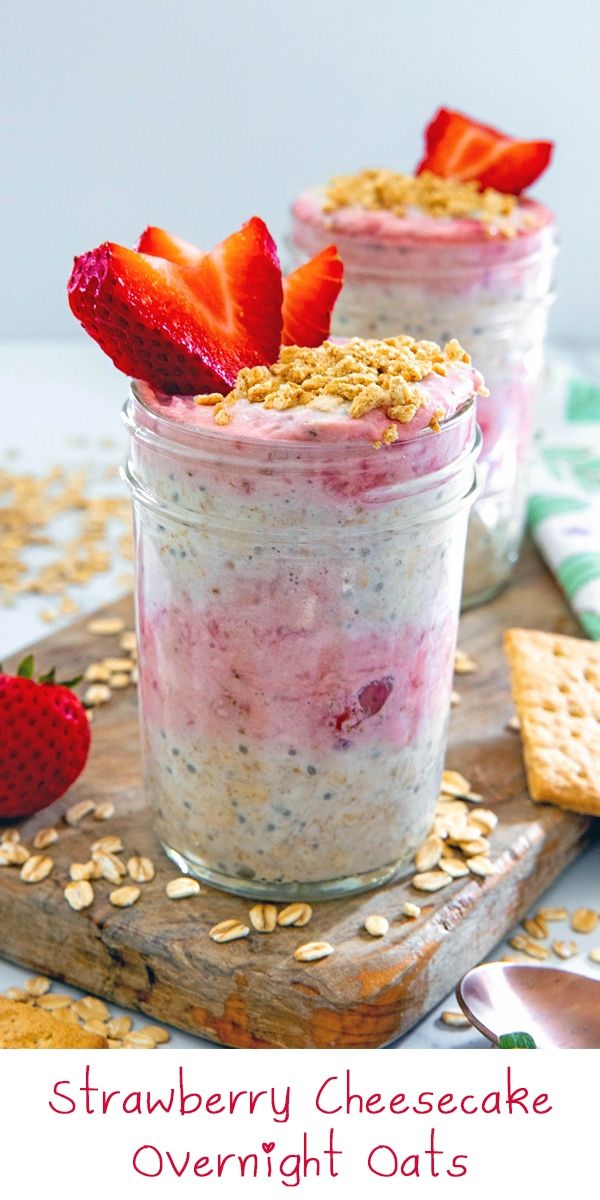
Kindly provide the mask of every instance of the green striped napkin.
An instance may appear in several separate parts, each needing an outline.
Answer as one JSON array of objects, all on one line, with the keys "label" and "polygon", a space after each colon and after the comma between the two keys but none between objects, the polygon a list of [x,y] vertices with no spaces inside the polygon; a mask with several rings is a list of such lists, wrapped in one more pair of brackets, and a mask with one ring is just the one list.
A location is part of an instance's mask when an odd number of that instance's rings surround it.
[{"label": "green striped napkin", "polygon": [[555,361],[547,369],[535,432],[528,517],[530,531],[546,561],[561,585],[585,633],[593,640],[600,640],[600,387],[575,373],[565,364]]}]

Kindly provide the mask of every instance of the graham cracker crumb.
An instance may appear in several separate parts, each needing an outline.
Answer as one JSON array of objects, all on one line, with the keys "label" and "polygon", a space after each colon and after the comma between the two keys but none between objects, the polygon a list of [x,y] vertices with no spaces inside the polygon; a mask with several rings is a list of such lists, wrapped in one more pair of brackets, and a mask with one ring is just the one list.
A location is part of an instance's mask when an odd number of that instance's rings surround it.
[{"label": "graham cracker crumb", "polygon": [[514,228],[508,221],[519,202],[516,196],[499,192],[492,188],[481,189],[476,181],[463,182],[439,177],[428,170],[417,176],[406,175],[387,169],[367,169],[354,174],[337,176],[331,179],[326,188],[322,209],[326,213],[352,206],[389,212],[398,217],[404,217],[410,209],[416,208],[427,215],[435,217],[468,218],[479,220],[486,227],[497,227],[502,236],[511,237],[515,234]]},{"label": "graham cracker crumb", "polygon": [[[227,395],[195,396],[196,404],[213,404],[215,424],[226,425],[231,419],[231,407],[239,400],[263,404],[264,408],[282,411],[307,405],[319,411],[330,412],[345,406],[349,416],[355,420],[376,409],[383,410],[391,422],[408,423],[427,401],[427,393],[420,385],[430,374],[445,374],[449,366],[459,362],[470,364],[470,356],[454,338],[443,349],[432,341],[417,341],[405,334],[383,340],[354,338],[342,345],[327,341],[315,348],[291,346],[282,347],[279,359],[272,365],[240,370],[234,389]],[[398,439],[397,425],[392,424],[382,433],[383,443],[389,444]],[[435,415],[433,428],[439,429],[437,417],[445,415],[440,409]]]}]

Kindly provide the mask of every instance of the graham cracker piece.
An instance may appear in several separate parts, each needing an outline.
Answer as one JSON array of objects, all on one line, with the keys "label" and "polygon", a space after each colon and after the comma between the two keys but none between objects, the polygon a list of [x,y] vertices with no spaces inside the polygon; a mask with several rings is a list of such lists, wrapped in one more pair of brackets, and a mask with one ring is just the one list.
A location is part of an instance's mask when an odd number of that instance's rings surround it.
[{"label": "graham cracker piece", "polygon": [[600,815],[600,644],[581,639],[534,630],[510,629],[504,633],[504,649],[509,661],[513,697],[520,722],[525,764],[530,795],[535,801],[552,803],[563,809],[583,814]]},{"label": "graham cracker piece", "polygon": [[94,1049],[107,1048],[108,1044],[106,1037],[86,1032],[75,1024],[62,1020],[50,1012],[0,996],[0,1049],[16,1048],[25,1049]]}]

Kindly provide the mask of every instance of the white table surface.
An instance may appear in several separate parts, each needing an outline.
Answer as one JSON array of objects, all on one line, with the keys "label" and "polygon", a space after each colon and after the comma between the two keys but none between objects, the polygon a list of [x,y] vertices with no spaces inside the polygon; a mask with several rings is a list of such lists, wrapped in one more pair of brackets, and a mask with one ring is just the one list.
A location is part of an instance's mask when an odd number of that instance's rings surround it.
[{"label": "white table surface", "polygon": [[[99,479],[107,468],[120,461],[126,443],[119,410],[126,394],[126,382],[94,345],[79,337],[72,340],[0,342],[0,468],[40,473],[55,465],[89,468]],[[40,619],[39,610],[52,607],[52,598],[24,596],[12,608],[0,608],[0,661],[33,641],[69,623],[74,617],[57,618],[50,626]],[[581,906],[600,908],[600,838],[573,864],[547,892],[540,904],[564,906],[571,909]],[[395,1045],[402,1048],[471,1048],[488,1044],[473,1030],[448,1030],[438,1020],[441,1009],[457,1007],[454,997],[448,997],[435,1011]],[[131,566],[118,558],[110,571],[73,590],[79,607],[78,617],[118,597],[124,589],[118,578]],[[28,973],[0,959],[0,993],[12,985],[20,985]],[[207,1042],[173,1030],[171,1048],[214,1048]],[[600,969],[581,955],[568,962],[567,966],[600,979]],[[586,350],[583,366],[596,376],[600,371],[600,355],[594,350]],[[600,930],[593,937],[574,936],[586,948],[600,944]],[[570,937],[567,926],[554,925],[551,934],[562,939]],[[114,479],[107,485],[112,495],[120,485]],[[507,950],[506,945],[489,957],[496,957]],[[60,983],[60,990],[79,994]]]}]

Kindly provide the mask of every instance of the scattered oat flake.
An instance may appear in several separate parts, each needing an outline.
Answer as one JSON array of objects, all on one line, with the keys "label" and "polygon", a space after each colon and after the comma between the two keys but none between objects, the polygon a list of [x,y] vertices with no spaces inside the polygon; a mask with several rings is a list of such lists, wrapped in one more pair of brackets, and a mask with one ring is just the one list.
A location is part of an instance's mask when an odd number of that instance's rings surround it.
[{"label": "scattered oat flake", "polygon": [[24,986],[27,993],[32,997],[39,997],[50,991],[51,985],[50,979],[44,976],[34,976],[27,979]]},{"label": "scattered oat flake", "polygon": [[467,865],[471,873],[483,877],[490,876],[495,873],[495,867],[489,858],[483,855],[477,855],[467,859]]},{"label": "scattered oat flake", "polygon": [[415,855],[415,864],[419,872],[426,872],[431,870],[436,867],[443,853],[444,847],[443,841],[439,837],[433,836],[429,836],[418,848]]},{"label": "scattered oat flake", "polygon": [[28,992],[24,989],[16,987],[9,987],[4,994],[7,999],[17,1002],[27,1003],[32,999]]},{"label": "scattered oat flake", "polygon": [[171,1035],[169,1031],[163,1027],[152,1025],[144,1025],[139,1028],[137,1032],[142,1035],[145,1035],[153,1038],[156,1044],[167,1044],[171,1039]]},{"label": "scattered oat flake", "polygon": [[69,876],[72,881],[90,880],[96,878],[101,878],[100,871],[97,863],[91,860],[84,863],[76,862],[71,863],[69,869]]},{"label": "scattered oat flake", "polygon": [[120,854],[123,850],[123,846],[122,839],[117,835],[105,835],[92,843],[91,848],[92,855],[96,853]]},{"label": "scattered oat flake", "polygon": [[457,843],[462,853],[467,857],[487,856],[490,849],[490,844],[487,838],[481,837],[470,840],[465,840],[463,836],[462,838],[457,839]]},{"label": "scattered oat flake", "polygon": [[37,831],[33,839],[33,847],[37,850],[42,850],[58,841],[58,831],[53,827],[45,827]]},{"label": "scattered oat flake", "polygon": [[589,960],[596,964],[600,964],[600,947],[595,947],[589,951],[588,956]]},{"label": "scattered oat flake", "polygon": [[463,1028],[470,1027],[471,1023],[462,1011],[454,1010],[446,1010],[441,1012],[441,1020],[446,1026],[457,1028]]},{"label": "scattered oat flake", "polygon": [[196,879],[186,876],[183,876],[170,880],[166,885],[165,891],[168,898],[174,900],[178,900],[195,896],[201,893],[201,888],[199,883]]},{"label": "scattered oat flake", "polygon": [[565,921],[568,917],[568,911],[566,908],[558,907],[546,907],[539,910],[535,916],[546,922],[554,922]]},{"label": "scattered oat flake", "polygon": [[124,673],[116,673],[110,675],[109,683],[111,690],[121,690],[127,688],[131,683],[131,675]]},{"label": "scattered oat flake", "polygon": [[571,927],[573,931],[585,934],[593,932],[598,925],[599,917],[597,912],[588,908],[580,908],[573,912],[571,916]]},{"label": "scattered oat flake", "polygon": [[477,808],[469,812],[468,820],[472,825],[476,825],[485,834],[491,834],[496,828],[498,824],[498,817],[496,813],[488,809]]},{"label": "scattered oat flake", "polygon": [[101,683],[108,684],[110,677],[110,671],[100,662],[93,662],[87,667],[84,673],[84,681],[91,683]]},{"label": "scattered oat flake", "polygon": [[477,668],[477,663],[473,660],[469,654],[462,650],[457,648],[455,655],[454,670],[456,674],[467,674],[475,672]]},{"label": "scattered oat flake", "polygon": [[334,947],[328,942],[323,941],[321,942],[310,942],[297,947],[293,956],[296,961],[303,962],[311,962],[320,960],[331,955],[334,951]]},{"label": "scattered oat flake", "polygon": [[142,883],[151,882],[155,876],[155,868],[154,864],[150,858],[143,856],[131,856],[127,862],[127,871],[132,880],[137,883]]},{"label": "scattered oat flake", "polygon": [[93,996],[86,996],[72,1003],[72,1008],[82,1020],[88,1021],[94,1019],[106,1021],[110,1018],[110,1013],[106,1004],[100,998]]},{"label": "scattered oat flake", "polygon": [[125,623],[123,618],[106,616],[108,617],[95,618],[88,622],[86,627],[88,632],[95,636],[108,636],[121,634],[125,628]]},{"label": "scattered oat flake", "polygon": [[127,870],[125,865],[114,853],[100,852],[92,852],[92,858],[94,862],[98,864],[101,878],[109,882],[118,884],[126,874]]},{"label": "scattered oat flake", "polygon": [[85,691],[83,697],[84,704],[93,707],[102,705],[110,701],[112,694],[111,687],[106,683],[93,683]]},{"label": "scattered oat flake", "polygon": [[[68,474],[62,467],[55,467],[40,476],[14,472],[4,468],[0,470],[0,490],[4,499],[0,509],[0,538],[3,548],[0,564],[0,603],[10,604],[17,595],[60,596],[58,609],[46,610],[52,616],[74,612],[75,602],[64,592],[68,586],[82,584],[110,568],[112,552],[110,524],[115,520],[120,522],[124,538],[130,544],[131,508],[125,496],[90,497],[86,472],[78,471]],[[51,524],[62,515],[69,517],[67,538],[51,535]],[[28,549],[45,547],[44,565],[30,568],[27,556]]]},{"label": "scattered oat flake", "polygon": [[404,903],[402,910],[402,915],[412,919],[415,919],[421,915],[421,910],[420,906],[409,901]]},{"label": "scattered oat flake", "polygon": [[21,839],[19,830],[15,828],[10,828],[3,830],[0,836],[0,845],[19,843]]},{"label": "scattered oat flake", "polygon": [[461,702],[461,696],[459,692],[453,689],[450,695],[450,699],[451,707],[457,707]]},{"label": "scattered oat flake", "polygon": [[507,723],[506,728],[513,732],[520,732],[521,726],[520,720],[516,714],[513,714]]},{"label": "scattered oat flake", "polygon": [[209,937],[214,941],[218,943],[225,943],[243,938],[249,935],[250,928],[237,919],[232,918],[220,922],[209,930]]},{"label": "scattered oat flake", "polygon": [[0,866],[21,866],[27,862],[30,857],[30,852],[24,845],[19,842],[9,842],[0,846]]},{"label": "scattered oat flake", "polygon": [[249,910],[249,918],[252,926],[257,932],[264,933],[270,933],[275,930],[277,923],[277,909],[275,905],[267,903],[257,903]]},{"label": "scattered oat flake", "polygon": [[539,914],[533,917],[525,918],[522,923],[525,932],[530,936],[540,940],[545,940],[548,936],[549,931],[546,922]]},{"label": "scattered oat flake", "polygon": [[541,960],[548,959],[550,952],[549,948],[541,943],[523,935],[517,934],[511,938],[509,944],[515,949],[523,952],[529,956]]},{"label": "scattered oat flake", "polygon": [[155,1049],[157,1044],[153,1036],[143,1032],[134,1030],[123,1038],[123,1044],[124,1048],[143,1049]]},{"label": "scattered oat flake", "polygon": [[110,801],[106,801],[97,805],[93,815],[95,820],[101,821],[108,820],[114,816],[115,810],[114,804]]},{"label": "scattered oat flake", "polygon": [[71,908],[76,911],[82,910],[88,907],[93,903],[94,897],[94,891],[91,883],[87,880],[76,880],[67,884],[64,890],[64,895]]},{"label": "scattered oat flake", "polygon": [[308,903],[302,902],[295,902],[288,905],[279,911],[277,918],[278,925],[284,927],[303,927],[307,925],[311,919],[312,915],[312,908]]},{"label": "scattered oat flake", "polygon": [[364,927],[367,933],[373,937],[382,937],[386,935],[389,929],[389,922],[385,916],[378,914],[369,914],[365,920]]},{"label": "scattered oat flake", "polygon": [[76,825],[87,816],[93,813],[96,807],[95,803],[91,800],[82,800],[69,808],[65,814],[65,820],[68,825]]},{"label": "scattered oat flake", "polygon": [[140,888],[132,885],[126,885],[111,892],[109,898],[112,905],[116,907],[129,907],[135,904],[140,897],[141,893]]},{"label": "scattered oat flake", "polygon": [[439,870],[415,874],[411,881],[412,886],[421,891],[426,892],[435,892],[445,887],[452,882],[451,876],[444,871]]},{"label": "scattered oat flake", "polygon": [[49,876],[53,869],[54,865],[54,861],[51,857],[38,854],[30,857],[23,865],[20,872],[20,877],[25,883],[34,884],[44,881]]},{"label": "scattered oat flake", "polygon": [[442,776],[442,793],[452,796],[463,796],[470,792],[471,786],[469,781],[460,773],[454,770],[448,769],[444,769]]},{"label": "scattered oat flake", "polygon": [[574,941],[568,941],[556,939],[552,941],[552,949],[557,956],[562,959],[569,959],[578,953],[578,944]]},{"label": "scattered oat flake", "polygon": [[83,1023],[83,1029],[87,1032],[101,1036],[106,1036],[106,1022],[98,1019],[92,1019]]},{"label": "scattered oat flake", "polygon": [[478,793],[472,791],[469,781],[460,773],[452,770],[445,770],[442,777],[441,792],[443,798],[451,797],[466,800],[472,803],[481,803],[483,797]]},{"label": "scattered oat flake", "polygon": [[464,860],[454,857],[441,857],[439,864],[440,869],[453,878],[461,878],[469,875],[469,868]]},{"label": "scattered oat flake", "polygon": [[119,674],[123,673],[129,675],[133,670],[135,664],[131,658],[115,657],[109,657],[102,660],[101,666],[111,674]]},{"label": "scattered oat flake", "polygon": [[39,996],[36,1001],[36,1007],[42,1008],[48,1011],[55,1011],[70,1008],[72,1001],[72,996],[53,992],[49,992]]},{"label": "scattered oat flake", "polygon": [[114,1038],[121,1038],[131,1031],[133,1024],[132,1019],[128,1016],[124,1016],[113,1017],[108,1020],[106,1028],[107,1036]]}]

